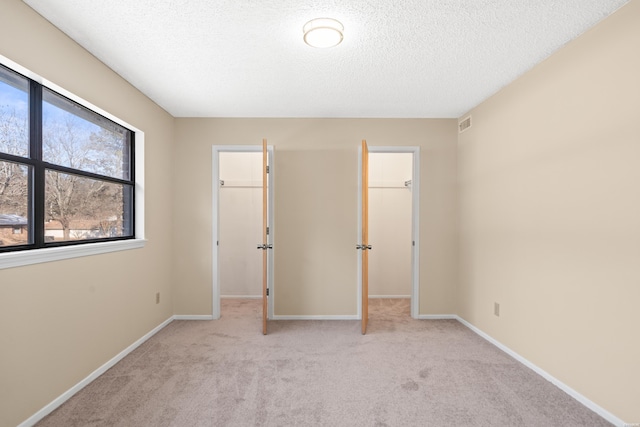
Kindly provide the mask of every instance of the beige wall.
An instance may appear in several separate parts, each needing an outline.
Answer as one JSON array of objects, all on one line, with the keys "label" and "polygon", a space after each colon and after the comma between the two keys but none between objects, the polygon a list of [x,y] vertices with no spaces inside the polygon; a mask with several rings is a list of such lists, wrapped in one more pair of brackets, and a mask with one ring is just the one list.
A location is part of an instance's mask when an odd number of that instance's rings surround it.
[{"label": "beige wall", "polygon": [[[172,210],[170,189],[172,178],[171,145],[173,141],[173,118],[147,99],[131,86],[38,15],[19,0],[2,0],[0,16],[0,54],[25,67],[142,130],[146,135],[146,234],[148,241],[144,249],[140,249],[23,267],[0,270],[0,426],[13,426],[25,420],[173,314],[171,283],[171,247]],[[155,292],[161,292],[161,304],[155,305]]]},{"label": "beige wall", "polygon": [[456,261],[455,214],[456,120],[370,119],[176,119],[175,180],[175,215],[201,232],[198,238],[178,232],[174,234],[174,261],[176,313],[191,315],[210,314],[212,289],[211,154],[213,145],[256,145],[265,137],[275,148],[275,220],[274,235],[275,279],[275,315],[355,315],[357,311],[357,250],[357,154],[360,141],[365,138],[371,146],[403,145],[421,147],[421,285],[420,312],[424,314],[452,314],[455,304]]},{"label": "beige wall", "polygon": [[404,182],[412,179],[413,153],[369,153],[369,241],[373,249],[369,253],[369,296],[411,296],[412,274],[411,268],[412,246],[411,225],[412,217],[412,188],[405,186]]},{"label": "beige wall", "polygon": [[[473,126],[459,138],[460,214],[460,262],[459,315],[626,422],[640,422],[640,350],[638,308],[640,297],[640,135],[637,124],[640,107],[640,1],[635,0],[472,111]],[[501,303],[501,317],[493,316],[493,302]]]}]

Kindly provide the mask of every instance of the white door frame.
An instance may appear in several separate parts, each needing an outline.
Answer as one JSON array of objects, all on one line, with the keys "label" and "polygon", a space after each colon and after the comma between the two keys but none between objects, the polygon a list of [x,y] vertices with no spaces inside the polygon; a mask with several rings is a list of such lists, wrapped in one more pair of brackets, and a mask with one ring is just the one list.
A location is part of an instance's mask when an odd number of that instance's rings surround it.
[{"label": "white door frame", "polygon": [[[214,145],[212,148],[212,232],[212,276],[213,280],[212,287],[212,315],[213,319],[220,319],[220,281],[219,258],[219,248],[217,243],[219,240],[220,223],[219,206],[219,187],[220,179],[219,156],[220,152],[232,152],[239,153],[258,152],[262,153],[263,149],[261,145]],[[267,151],[269,170],[267,177],[268,193],[268,208],[267,212],[269,232],[268,239],[268,244],[273,244],[274,228],[274,213],[273,209],[274,205],[274,146],[267,146]],[[274,307],[275,292],[273,288],[274,268],[274,257],[273,253],[275,249],[267,251],[267,259],[268,269],[267,286],[269,290],[268,305],[268,318],[272,319]],[[256,245],[261,242],[256,241]]]},{"label": "white door frame", "polygon": [[[412,248],[412,279],[411,302],[411,317],[415,319],[419,318],[419,263],[420,259],[419,252],[419,243],[420,171],[420,147],[410,146],[368,146],[369,153],[411,153],[413,156],[412,169],[412,228],[411,226],[412,241],[416,243]],[[362,193],[363,189],[362,176],[362,147],[359,146],[358,151],[358,232],[357,243],[362,242]],[[358,284],[357,289],[357,302],[358,318],[362,320],[362,258],[357,251],[357,280]]]}]

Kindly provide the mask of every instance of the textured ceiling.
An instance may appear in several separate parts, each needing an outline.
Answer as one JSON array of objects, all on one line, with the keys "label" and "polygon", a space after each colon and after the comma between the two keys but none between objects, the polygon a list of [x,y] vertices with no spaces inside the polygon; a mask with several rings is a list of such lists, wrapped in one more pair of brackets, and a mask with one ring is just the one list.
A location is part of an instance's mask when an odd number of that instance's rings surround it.
[{"label": "textured ceiling", "polygon": [[[298,0],[22,0],[174,116],[179,117],[306,117],[437,118],[459,117],[623,5],[626,0]],[[345,28],[343,44],[331,49],[314,49],[303,43],[302,26],[315,17],[332,17],[342,22]]]}]

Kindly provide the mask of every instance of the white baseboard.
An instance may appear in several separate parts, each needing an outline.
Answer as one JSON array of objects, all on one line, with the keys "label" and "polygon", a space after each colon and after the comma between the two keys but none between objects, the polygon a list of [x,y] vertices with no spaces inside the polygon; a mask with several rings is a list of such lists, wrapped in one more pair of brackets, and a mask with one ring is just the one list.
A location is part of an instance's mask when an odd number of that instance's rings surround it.
[{"label": "white baseboard", "polygon": [[419,314],[416,318],[416,319],[421,320],[458,320],[458,316],[457,315],[445,314],[437,314],[433,315]]},{"label": "white baseboard", "polygon": [[616,426],[620,427],[634,425],[626,423],[611,413],[579,393],[550,374],[526,359],[487,334],[459,316],[454,316],[458,321],[480,336],[541,376],[559,388],[589,409]]},{"label": "white baseboard", "polygon": [[360,320],[360,317],[356,315],[274,315],[272,320]]},{"label": "white baseboard", "polygon": [[34,425],[56,409],[70,398],[105,372],[146,341],[174,320],[174,316],[172,316],[139,339],[97,369],[85,378],[48,404],[26,420],[17,426],[20,427],[29,427]]},{"label": "white baseboard", "polygon": [[410,299],[412,295],[369,295],[369,299]]},{"label": "white baseboard", "polygon": [[211,315],[174,315],[172,319],[175,320],[213,320],[213,316]]}]

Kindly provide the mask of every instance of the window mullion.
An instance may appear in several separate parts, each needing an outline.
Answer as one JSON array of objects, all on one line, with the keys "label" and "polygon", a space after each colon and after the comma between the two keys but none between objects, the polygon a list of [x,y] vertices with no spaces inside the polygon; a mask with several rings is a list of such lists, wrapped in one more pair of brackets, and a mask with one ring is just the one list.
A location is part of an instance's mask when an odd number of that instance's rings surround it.
[{"label": "window mullion", "polygon": [[22,164],[32,166],[36,163],[31,159],[20,156],[13,155],[4,153],[0,153],[0,160],[5,161]]},{"label": "window mullion", "polygon": [[31,81],[30,94],[30,157],[35,163],[31,176],[31,181],[30,185],[31,195],[30,199],[31,229],[34,243],[36,247],[43,247],[45,239],[44,237],[45,181],[45,169],[42,159],[42,86],[35,81]]},{"label": "window mullion", "polygon": [[128,193],[129,201],[123,200],[124,205],[123,209],[126,213],[129,229],[132,236],[136,235],[135,208],[136,199],[135,182],[135,144],[136,144],[134,132],[129,132],[130,143],[129,146],[129,153],[127,169],[129,170],[129,177],[131,181],[131,189]]},{"label": "window mullion", "polygon": [[111,183],[123,185],[134,185],[134,181],[115,178],[107,176],[81,170],[58,165],[46,162],[42,162],[46,170],[50,170],[63,173],[68,174],[79,176]]}]

